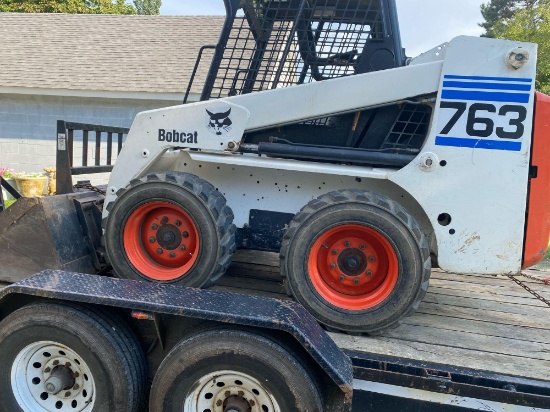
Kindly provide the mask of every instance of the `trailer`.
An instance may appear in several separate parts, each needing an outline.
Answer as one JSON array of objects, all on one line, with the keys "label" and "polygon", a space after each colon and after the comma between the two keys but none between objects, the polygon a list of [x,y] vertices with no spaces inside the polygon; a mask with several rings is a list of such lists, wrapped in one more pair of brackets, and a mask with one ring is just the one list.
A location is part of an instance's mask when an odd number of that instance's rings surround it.
[{"label": "trailer", "polygon": [[[394,0],[224,0],[227,16],[218,44],[201,48],[192,79],[206,50],[214,51],[200,102],[139,113],[130,129],[59,121],[56,138],[58,187],[56,196],[24,199],[0,177],[0,184],[19,200],[5,211],[0,193],[0,281],[10,283],[0,293],[0,365],[1,408],[6,411],[174,411],[211,412],[443,410],[549,411],[549,297],[547,287],[520,272],[543,258],[550,232],[549,97],[535,91],[536,44],[461,36],[411,60],[402,49]],[[73,176],[111,171],[108,186],[94,186]]]},{"label": "trailer", "polygon": [[[160,399],[185,405],[185,411],[216,411],[310,410],[367,412],[372,411],[550,411],[549,349],[550,345],[548,306],[509,278],[491,278],[473,275],[467,277],[439,272],[434,274],[434,284],[417,313],[398,329],[379,337],[359,336],[323,331],[309,313],[286,297],[278,269],[278,259],[274,253],[241,251],[236,254],[226,277],[211,291],[49,270],[30,277],[0,291],[0,351],[3,365],[14,365],[1,371],[2,388],[12,388],[23,411],[90,410],[128,411],[146,408],[144,401],[152,381],[150,411],[174,410]],[[222,370],[230,360],[217,357],[218,346],[232,337],[232,352],[251,340],[252,345],[248,350],[261,355],[252,371],[239,361],[235,371],[202,372],[206,375],[194,394],[231,399],[215,408],[216,402],[189,405],[173,394],[167,372],[190,366],[181,360],[183,353],[217,348],[211,355]],[[283,408],[275,393],[269,391],[272,372],[263,368],[282,369],[289,358],[303,366],[293,371],[302,380],[295,383],[303,395],[312,396],[311,387],[317,388],[323,409],[309,405]],[[67,343],[60,345],[68,331],[83,340],[91,338],[80,326],[73,330],[74,315],[87,321],[86,328],[97,328],[106,334],[121,334],[110,345],[122,350],[122,359],[113,359],[102,342],[93,341],[95,356]],[[521,278],[522,283],[545,299],[550,298],[550,290],[541,283]],[[0,400],[0,410],[16,411],[9,389]],[[76,377],[67,384],[60,373],[54,374],[56,362]],[[255,409],[243,407],[242,400],[265,402]],[[95,362],[119,362],[114,370],[106,365],[98,372]],[[109,392],[110,399],[94,398],[92,390]],[[120,394],[135,396],[133,409]],[[84,382],[79,376],[93,378],[93,384]],[[232,378],[241,385],[225,383]],[[34,341],[27,336],[33,327]],[[100,386],[106,382],[112,389]]]}]

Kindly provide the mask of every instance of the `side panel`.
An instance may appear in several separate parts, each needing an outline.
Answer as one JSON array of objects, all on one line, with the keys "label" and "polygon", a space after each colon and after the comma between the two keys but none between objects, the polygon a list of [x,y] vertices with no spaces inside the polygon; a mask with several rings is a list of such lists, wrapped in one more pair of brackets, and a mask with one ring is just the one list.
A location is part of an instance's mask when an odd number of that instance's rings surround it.
[{"label": "side panel", "polygon": [[[453,272],[497,274],[517,272],[521,270],[532,129],[537,49],[533,44],[480,38],[460,37],[451,41],[445,52],[443,72],[430,134],[420,159],[430,160],[431,167],[413,162],[389,178],[414,195],[426,212],[434,227],[438,248],[438,263],[442,269]],[[523,68],[515,69],[506,62],[513,50],[522,50],[530,56]]]},{"label": "side panel", "polygon": [[[329,172],[332,165],[309,163],[311,170],[305,171],[296,170],[300,164],[308,163],[282,159],[275,167],[264,168],[265,162],[255,162],[250,165],[224,164],[225,159],[233,157],[223,156],[205,155],[185,152],[181,152],[178,161],[174,165],[176,170],[182,171],[198,175],[212,183],[226,198],[235,215],[234,222],[239,229],[249,223],[250,213],[252,209],[296,214],[308,202],[328,192],[345,188],[374,191],[385,195],[397,201],[408,209],[419,222],[429,237],[432,230],[430,224],[418,203],[402,188],[384,178],[384,174],[380,172],[380,178],[368,178],[359,174],[362,168],[356,167],[356,175],[333,174]],[[282,169],[286,163],[293,166],[287,170]],[[211,162],[217,160],[216,164]]]},{"label": "side panel", "polygon": [[537,92],[536,102],[531,165],[532,169],[530,182],[525,245],[523,260],[523,268],[527,268],[542,260],[548,247],[548,243],[550,235],[550,164],[549,160],[550,152],[550,97]]}]

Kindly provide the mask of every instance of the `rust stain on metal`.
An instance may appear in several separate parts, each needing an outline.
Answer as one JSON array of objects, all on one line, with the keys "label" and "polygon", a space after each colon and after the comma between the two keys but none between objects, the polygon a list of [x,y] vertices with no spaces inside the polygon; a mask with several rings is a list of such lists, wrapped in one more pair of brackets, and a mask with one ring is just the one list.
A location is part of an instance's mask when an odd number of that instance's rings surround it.
[{"label": "rust stain on metal", "polygon": [[465,253],[467,248],[468,248],[474,243],[478,241],[480,241],[480,236],[475,232],[465,241],[463,246],[456,252],[461,253]]}]

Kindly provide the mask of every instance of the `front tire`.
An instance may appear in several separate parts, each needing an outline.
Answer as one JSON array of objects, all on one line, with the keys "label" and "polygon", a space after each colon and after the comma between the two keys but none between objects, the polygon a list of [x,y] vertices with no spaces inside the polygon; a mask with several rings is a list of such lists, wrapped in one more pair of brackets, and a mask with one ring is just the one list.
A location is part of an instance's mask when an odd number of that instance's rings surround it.
[{"label": "front tire", "polygon": [[366,333],[377,334],[385,329],[397,326],[401,318],[412,314],[418,307],[428,288],[431,265],[427,241],[415,219],[397,203],[383,195],[355,190],[344,190],[324,195],[308,204],[295,216],[284,237],[280,254],[282,275],[286,280],[287,292],[309,310],[323,324],[331,328],[352,333]]},{"label": "front tire", "polygon": [[117,200],[106,207],[109,212],[105,227],[105,245],[109,261],[118,277],[175,284],[188,287],[205,288],[212,286],[225,272],[230,263],[235,247],[235,227],[233,223],[233,213],[227,205],[224,196],[215,189],[210,183],[191,174],[178,172],[151,173],[140,179],[132,181],[128,187],[119,191]]},{"label": "front tire", "polygon": [[120,412],[135,412],[140,408],[145,389],[145,358],[135,337],[117,328],[119,324],[84,307],[47,303],[39,303],[23,307],[5,318],[0,325],[0,387],[4,388],[0,400],[0,411],[51,412],[64,411],[97,412],[107,411]]},{"label": "front tire", "polygon": [[313,378],[296,358],[286,349],[267,338],[249,332],[238,330],[213,330],[194,335],[177,344],[163,361],[154,379],[150,399],[150,411],[155,412],[198,412],[223,410],[240,410],[254,412],[323,412],[321,395]]}]

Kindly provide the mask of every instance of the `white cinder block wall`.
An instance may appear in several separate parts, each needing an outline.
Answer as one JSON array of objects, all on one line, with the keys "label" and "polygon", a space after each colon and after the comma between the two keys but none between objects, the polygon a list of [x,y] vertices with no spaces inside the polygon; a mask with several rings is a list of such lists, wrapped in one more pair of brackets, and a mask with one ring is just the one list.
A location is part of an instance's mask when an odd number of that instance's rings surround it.
[{"label": "white cinder block wall", "polygon": [[[44,167],[55,166],[56,162],[56,126],[57,120],[105,125],[121,127],[130,127],[136,114],[142,111],[181,104],[180,101],[124,99],[27,95],[13,94],[0,94],[0,167],[9,167],[14,169],[18,172],[42,172]],[[90,180],[95,184],[106,183],[107,175],[75,176],[72,180]],[[93,160],[93,148],[95,140],[95,134],[91,132],[88,158]],[[79,147],[76,141],[74,147]]]}]

